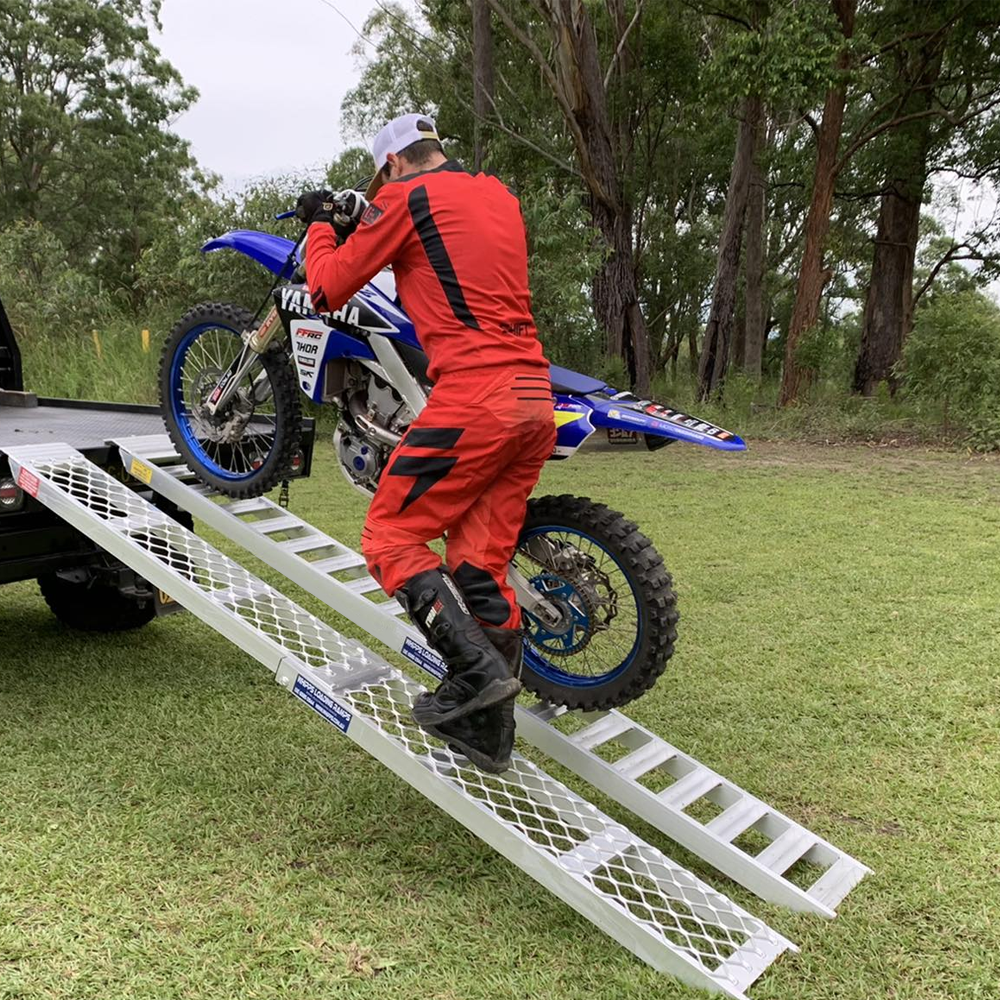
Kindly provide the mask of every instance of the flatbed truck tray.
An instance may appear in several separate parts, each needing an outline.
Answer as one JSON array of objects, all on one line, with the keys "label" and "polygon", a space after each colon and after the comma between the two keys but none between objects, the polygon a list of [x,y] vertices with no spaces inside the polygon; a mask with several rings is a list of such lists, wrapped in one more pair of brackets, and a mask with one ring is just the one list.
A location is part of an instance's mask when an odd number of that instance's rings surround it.
[{"label": "flatbed truck tray", "polygon": [[108,443],[114,439],[133,434],[161,434],[166,431],[158,407],[118,403],[107,403],[49,398],[38,398],[37,405],[5,405],[4,397],[0,394],[0,447],[33,444],[68,442],[96,464],[103,466],[109,462],[118,462],[117,449]]}]

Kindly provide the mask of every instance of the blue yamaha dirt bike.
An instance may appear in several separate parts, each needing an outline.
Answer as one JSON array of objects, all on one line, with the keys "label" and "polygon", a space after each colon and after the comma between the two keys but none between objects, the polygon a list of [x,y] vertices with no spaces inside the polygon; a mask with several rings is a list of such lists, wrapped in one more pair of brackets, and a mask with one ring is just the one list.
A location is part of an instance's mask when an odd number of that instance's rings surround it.
[{"label": "blue yamaha dirt bike", "polygon": [[[317,313],[304,284],[299,243],[260,231],[233,231],[207,243],[204,252],[230,248],[255,260],[277,277],[263,321],[235,304],[208,303],[195,306],[176,325],[165,343],[160,370],[161,402],[169,434],[186,463],[205,483],[229,495],[248,498],[268,490],[287,477],[297,458],[301,416],[300,396],[339,408],[339,418],[333,442],[342,472],[350,484],[371,497],[389,457],[428,397],[427,358],[396,294],[393,274],[385,270],[334,313]],[[621,706],[651,687],[673,653],[678,617],[671,578],[653,544],[622,514],[586,497],[550,496],[532,499],[509,574],[527,624],[523,684],[549,702],[592,711]],[[559,366],[551,368],[558,439],[551,459],[568,460],[587,442],[599,441],[622,450],[659,448],[677,440],[733,452],[746,449],[740,437],[713,424]]]}]

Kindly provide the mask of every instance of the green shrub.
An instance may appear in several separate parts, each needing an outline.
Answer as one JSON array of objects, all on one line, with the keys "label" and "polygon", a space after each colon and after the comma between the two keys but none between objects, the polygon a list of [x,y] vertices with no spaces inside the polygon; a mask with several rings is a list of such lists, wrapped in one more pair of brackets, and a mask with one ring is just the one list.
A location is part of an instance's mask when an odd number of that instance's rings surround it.
[{"label": "green shrub", "polygon": [[909,396],[920,405],[938,404],[942,407],[945,426],[954,421],[968,431],[970,444],[978,449],[991,450],[1000,447],[1000,308],[980,292],[966,290],[937,296],[917,313],[913,330],[906,345],[901,370]]}]

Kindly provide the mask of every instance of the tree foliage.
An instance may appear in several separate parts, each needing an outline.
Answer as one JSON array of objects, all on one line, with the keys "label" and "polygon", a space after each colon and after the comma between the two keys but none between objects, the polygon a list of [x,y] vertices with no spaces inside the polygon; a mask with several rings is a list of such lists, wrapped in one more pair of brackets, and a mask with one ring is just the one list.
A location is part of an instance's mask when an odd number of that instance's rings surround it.
[{"label": "tree foliage", "polygon": [[[773,399],[775,379],[784,381],[784,400],[807,403],[812,392],[875,392],[884,380],[919,406],[945,405],[921,360],[968,342],[985,360],[990,342],[947,314],[987,316],[975,291],[1000,274],[999,227],[985,219],[962,230],[940,227],[928,213],[932,197],[957,181],[991,187],[1000,179],[1000,0],[378,0],[354,49],[362,74],[341,107],[346,147],[319,177],[268,178],[229,194],[202,172],[170,125],[197,98],[151,42],[161,0],[0,0],[0,290],[21,324],[33,315],[83,328],[111,313],[179,312],[198,297],[236,298],[254,307],[267,282],[255,266],[230,254],[201,255],[200,244],[229,227],[295,229],[271,220],[305,187],[355,185],[371,172],[368,144],[385,119],[417,109],[435,115],[449,155],[500,175],[518,194],[527,226],[534,310],[552,360],[638,385],[660,382],[687,394],[702,358],[703,391],[726,404],[728,372],[741,367],[762,399]],[[971,399],[948,389],[950,420],[973,420]],[[966,363],[956,377],[984,393],[984,380]],[[44,295],[44,308],[21,307]]]}]

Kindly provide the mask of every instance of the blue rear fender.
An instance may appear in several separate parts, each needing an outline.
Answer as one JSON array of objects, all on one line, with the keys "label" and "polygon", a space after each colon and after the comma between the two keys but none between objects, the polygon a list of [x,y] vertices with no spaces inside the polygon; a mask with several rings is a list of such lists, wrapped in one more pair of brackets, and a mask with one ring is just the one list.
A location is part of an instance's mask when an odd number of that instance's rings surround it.
[{"label": "blue rear fender", "polygon": [[[727,451],[746,451],[746,443],[735,434],[709,422],[662,404],[614,389],[600,380],[552,364],[551,369],[553,388],[557,396],[557,424],[560,420],[559,410],[589,410],[587,422],[594,429],[618,429],[681,441]],[[564,433],[560,424],[560,445]],[[561,417],[567,421],[568,413]]]},{"label": "blue rear fender", "polygon": [[202,246],[202,252],[208,253],[223,249],[233,249],[259,263],[272,273],[285,279],[290,279],[298,262],[297,256],[289,259],[296,241],[267,233],[247,230],[236,230],[224,234],[209,241]]},{"label": "blue rear fender", "polygon": [[638,400],[633,397],[627,401],[621,398],[623,394],[615,394],[620,398],[604,398],[592,395],[586,398],[592,409],[591,420],[595,428],[614,428],[682,441],[725,451],[745,451],[747,446],[739,436],[714,424],[670,407],[648,400]]}]

